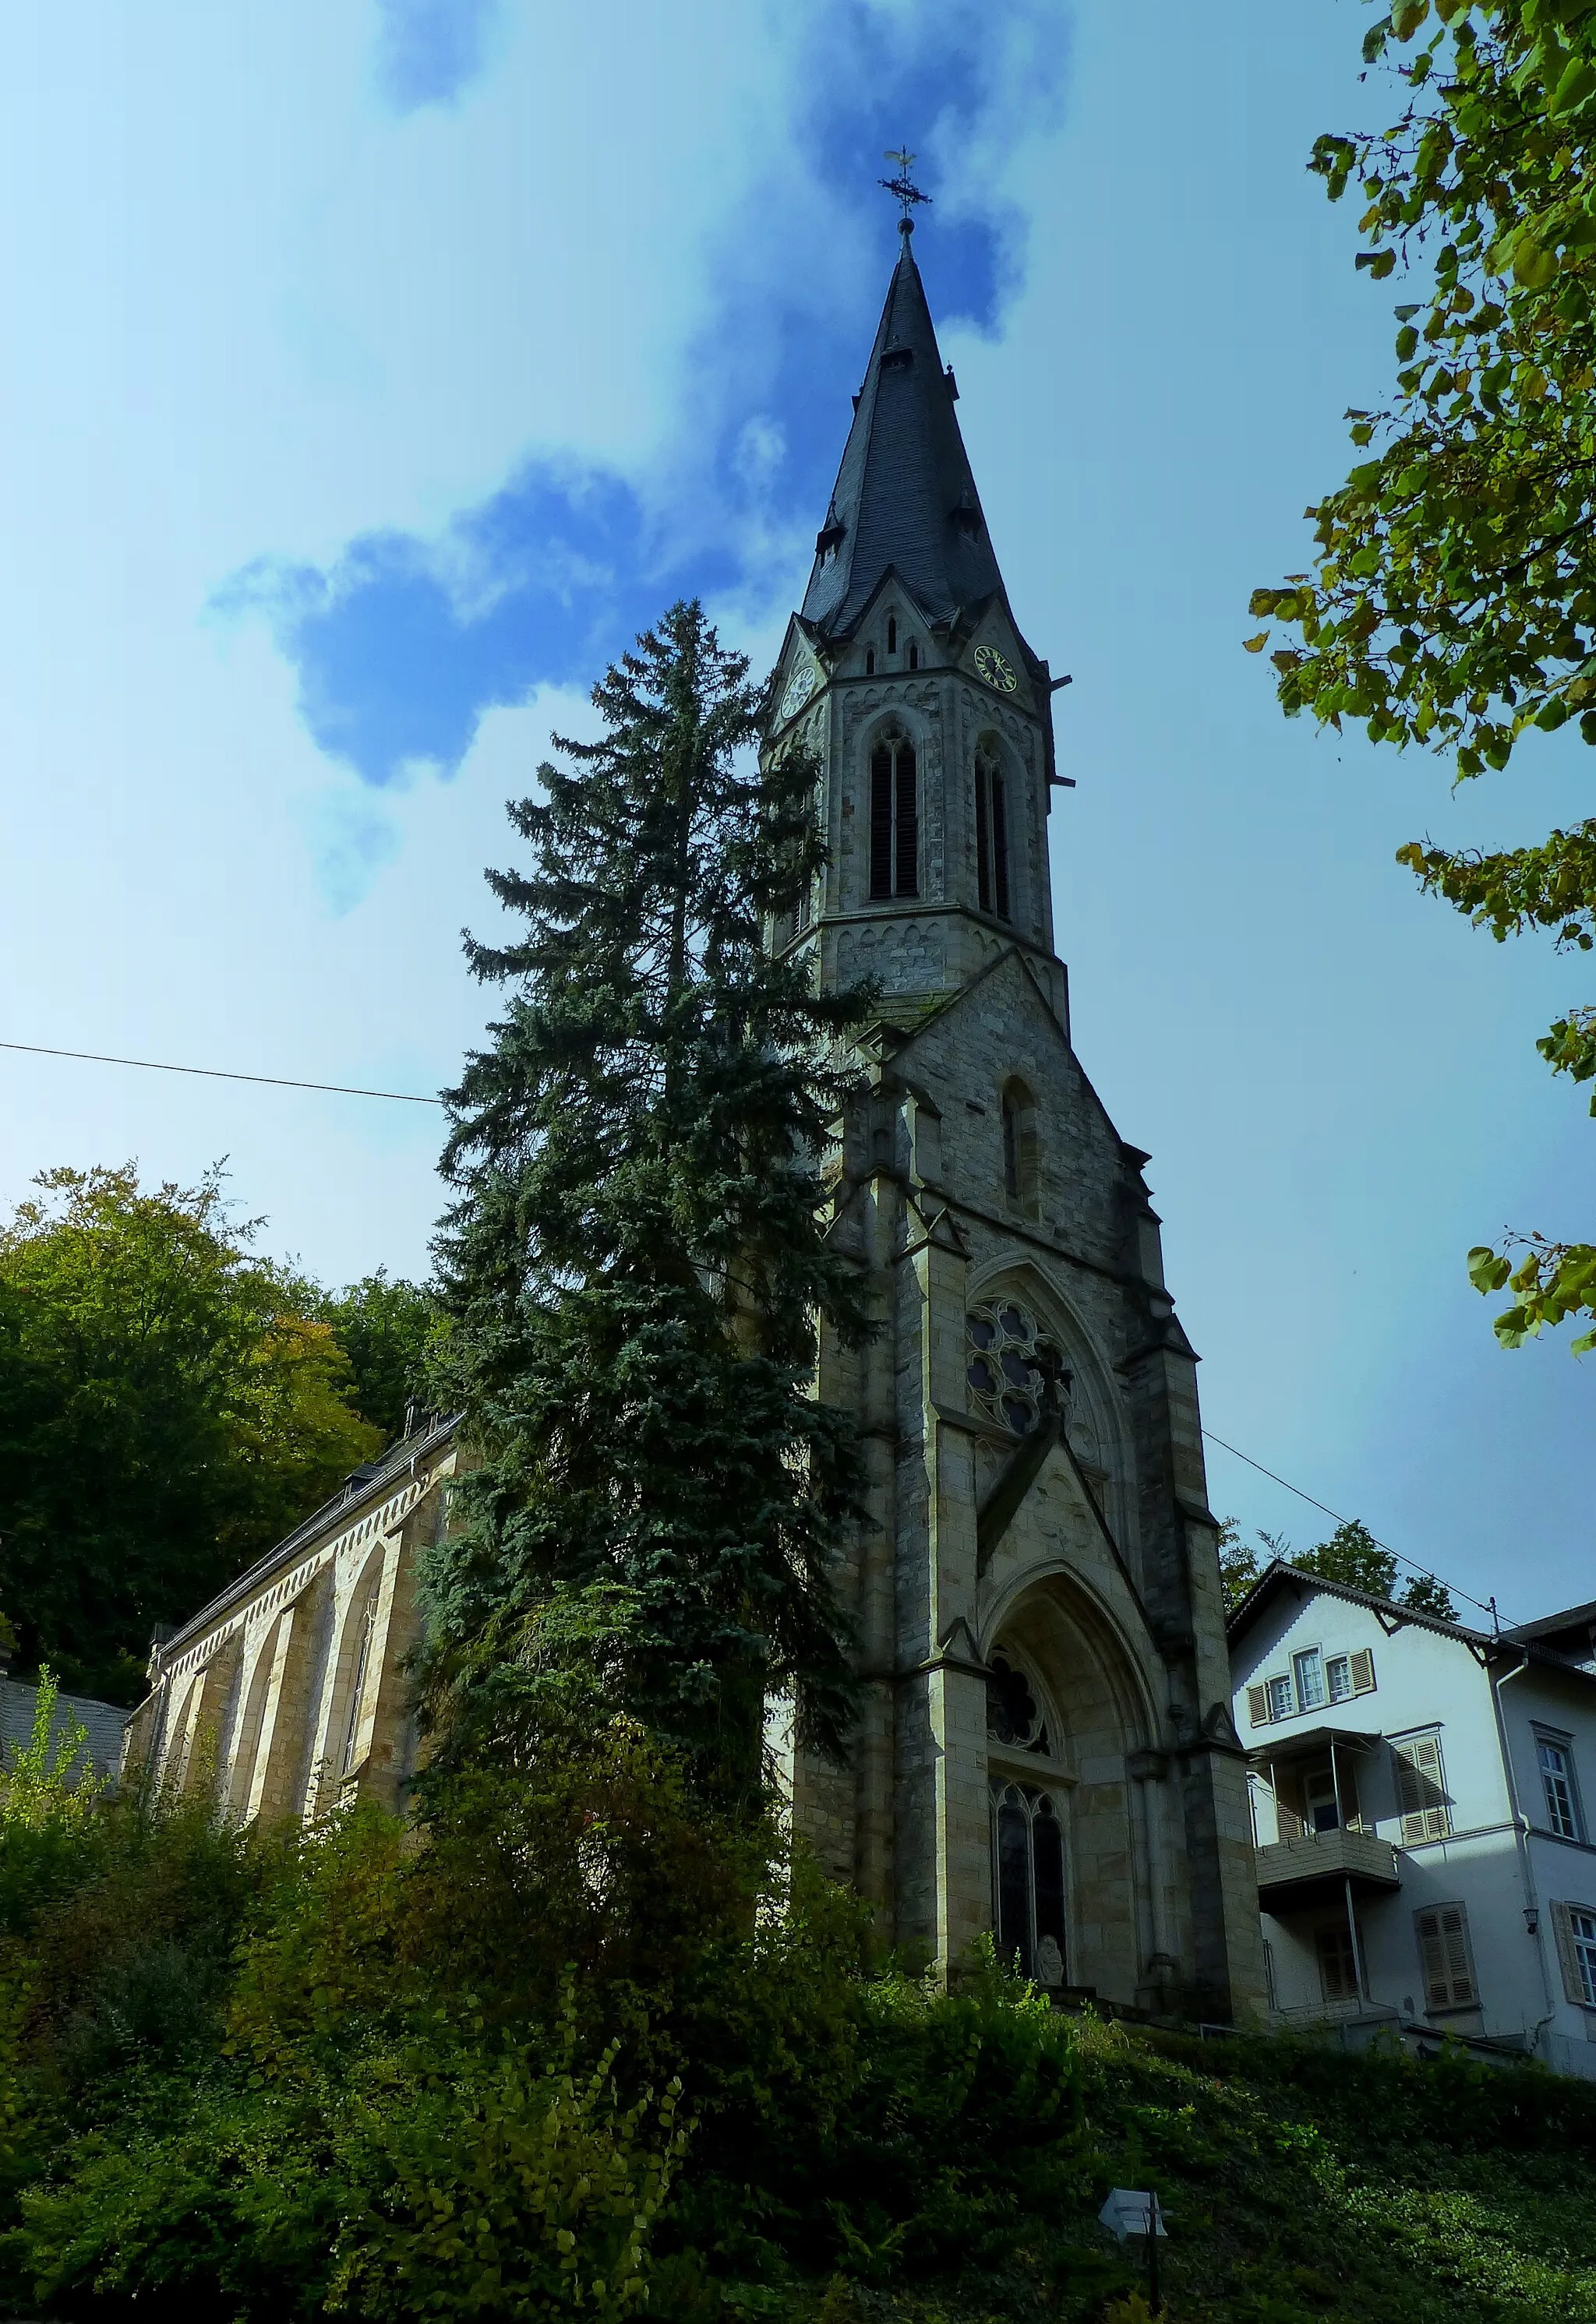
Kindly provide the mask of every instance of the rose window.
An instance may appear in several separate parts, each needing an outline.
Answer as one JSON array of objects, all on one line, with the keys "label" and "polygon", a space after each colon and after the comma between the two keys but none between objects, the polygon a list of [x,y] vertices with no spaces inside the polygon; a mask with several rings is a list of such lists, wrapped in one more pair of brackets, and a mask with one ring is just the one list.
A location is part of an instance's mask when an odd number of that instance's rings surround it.
[{"label": "rose window", "polygon": [[1025,1673],[1001,1648],[992,1657],[987,1682],[987,1730],[989,1738],[1006,1748],[1047,1752],[1048,1746],[1047,1732],[1036,1695]]},{"label": "rose window", "polygon": [[1049,1376],[1067,1384],[1066,1377],[1057,1373],[1057,1351],[1039,1331],[1035,1319],[1017,1303],[1008,1301],[971,1310],[967,1319],[969,1351],[967,1380],[974,1410],[1018,1434],[1025,1434],[1039,1424]]}]

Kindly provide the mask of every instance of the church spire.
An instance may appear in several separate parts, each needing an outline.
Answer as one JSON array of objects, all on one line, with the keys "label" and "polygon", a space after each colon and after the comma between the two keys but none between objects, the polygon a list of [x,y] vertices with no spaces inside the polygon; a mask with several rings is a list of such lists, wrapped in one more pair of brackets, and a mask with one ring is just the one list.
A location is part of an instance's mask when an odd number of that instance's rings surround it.
[{"label": "church spire", "polygon": [[941,360],[923,283],[912,254],[912,218],[900,221],[901,253],[893,273],[803,604],[802,615],[830,639],[849,635],[890,567],[933,622],[947,622],[962,606],[973,613],[1002,586],[954,408],[957,387]]}]

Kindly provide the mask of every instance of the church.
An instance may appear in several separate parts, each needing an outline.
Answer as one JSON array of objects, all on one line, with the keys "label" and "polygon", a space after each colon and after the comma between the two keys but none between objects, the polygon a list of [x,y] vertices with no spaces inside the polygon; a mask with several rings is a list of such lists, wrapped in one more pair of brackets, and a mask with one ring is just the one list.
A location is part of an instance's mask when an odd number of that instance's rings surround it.
[{"label": "church", "polygon": [[[1236,2024],[1262,2015],[1264,1981],[1245,1755],[1234,1729],[1214,1519],[1207,1506],[1194,1354],[1166,1290],[1143,1153],[1119,1137],[1070,1046],[1068,974],[1054,944],[1047,835],[1056,772],[1049,666],[1028,646],[1010,608],[959,428],[906,217],[897,260],[800,609],[790,621],[770,692],[765,750],[814,758],[829,860],[809,899],[770,938],[806,957],[820,984],[873,978],[881,996],[838,1139],[833,1231],[867,1274],[882,1328],[863,1350],[822,1346],[819,1394],[856,1415],[869,1454],[871,1514],[844,1580],[857,1638],[863,1709],[847,1766],[809,1762],[772,1705],[771,1729],[797,1827],[827,1870],[861,1890],[890,1941],[949,1971],[987,1932],[1045,1987],[1158,2015]],[[464,1450],[448,1422],[402,1441],[152,1654],[152,1692],[130,1724],[126,1762],[189,1788],[210,1787],[240,1815],[309,1815],[360,1795],[401,1804],[416,1747],[401,1663],[415,1636],[414,1554],[447,1519],[447,1485]]]}]

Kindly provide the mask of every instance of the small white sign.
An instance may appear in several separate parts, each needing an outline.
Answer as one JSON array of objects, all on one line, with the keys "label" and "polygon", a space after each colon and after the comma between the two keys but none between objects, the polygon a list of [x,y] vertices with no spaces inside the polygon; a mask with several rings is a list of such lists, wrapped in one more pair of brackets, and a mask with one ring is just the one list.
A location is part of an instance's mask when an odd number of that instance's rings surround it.
[{"label": "small white sign", "polygon": [[1158,2197],[1150,2191],[1112,2188],[1099,2214],[1100,2222],[1122,2244],[1130,2235],[1146,2236],[1149,2230],[1167,2239]]}]

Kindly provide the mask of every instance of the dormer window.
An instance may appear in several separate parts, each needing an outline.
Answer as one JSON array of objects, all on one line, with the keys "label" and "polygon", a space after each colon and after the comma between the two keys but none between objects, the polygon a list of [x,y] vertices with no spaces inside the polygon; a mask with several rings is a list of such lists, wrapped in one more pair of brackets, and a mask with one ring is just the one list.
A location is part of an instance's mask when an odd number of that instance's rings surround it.
[{"label": "dormer window", "polygon": [[897,650],[897,624],[895,616],[889,616],[887,627],[887,644],[886,649],[889,655],[894,654]]}]

